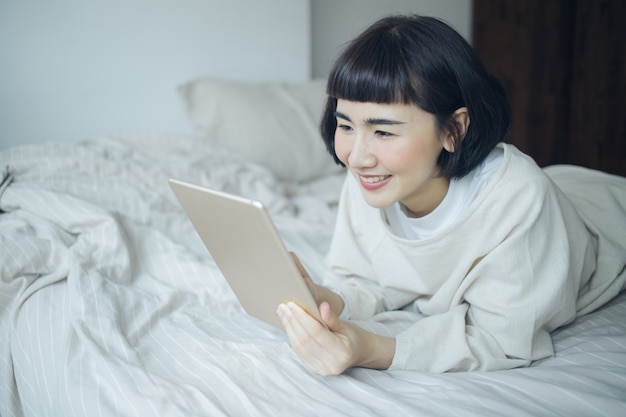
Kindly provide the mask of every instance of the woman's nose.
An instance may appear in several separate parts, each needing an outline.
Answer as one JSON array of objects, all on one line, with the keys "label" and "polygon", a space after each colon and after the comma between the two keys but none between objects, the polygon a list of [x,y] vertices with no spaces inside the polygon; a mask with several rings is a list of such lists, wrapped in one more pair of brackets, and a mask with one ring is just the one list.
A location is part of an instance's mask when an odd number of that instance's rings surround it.
[{"label": "woman's nose", "polygon": [[354,168],[365,168],[375,166],[376,162],[376,158],[371,151],[369,142],[367,137],[362,136],[358,135],[355,140],[348,159],[349,165]]}]

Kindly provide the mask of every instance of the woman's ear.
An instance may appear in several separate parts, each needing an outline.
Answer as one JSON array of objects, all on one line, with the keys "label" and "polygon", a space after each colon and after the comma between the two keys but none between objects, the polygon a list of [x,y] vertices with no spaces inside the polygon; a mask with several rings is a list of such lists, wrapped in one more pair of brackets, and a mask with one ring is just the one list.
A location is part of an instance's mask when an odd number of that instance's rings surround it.
[{"label": "woman's ear", "polygon": [[461,142],[465,136],[468,130],[470,122],[470,119],[467,107],[461,107],[454,112],[451,116],[450,123],[450,129],[447,130],[443,143],[444,149],[450,153],[456,152],[457,147]]}]

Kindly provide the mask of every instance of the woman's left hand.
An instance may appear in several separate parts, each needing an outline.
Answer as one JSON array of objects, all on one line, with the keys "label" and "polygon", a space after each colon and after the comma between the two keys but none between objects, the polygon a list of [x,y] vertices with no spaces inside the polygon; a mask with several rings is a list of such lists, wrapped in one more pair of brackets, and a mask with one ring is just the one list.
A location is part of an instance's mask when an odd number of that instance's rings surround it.
[{"label": "woman's left hand", "polygon": [[319,307],[321,317],[327,328],[293,302],[279,305],[277,313],[281,320],[293,349],[303,362],[314,372],[320,375],[336,375],[340,374],[350,367],[359,366],[378,369],[386,369],[391,365],[395,351],[395,339],[376,335],[365,330],[356,324],[340,320],[332,311],[328,303],[324,302]]}]

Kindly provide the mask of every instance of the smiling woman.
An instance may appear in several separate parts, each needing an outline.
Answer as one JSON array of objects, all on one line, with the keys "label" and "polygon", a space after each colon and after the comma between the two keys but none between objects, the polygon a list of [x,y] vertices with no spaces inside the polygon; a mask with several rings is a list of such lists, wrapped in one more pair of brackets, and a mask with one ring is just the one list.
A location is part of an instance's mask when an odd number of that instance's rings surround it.
[{"label": "smiling woman", "polygon": [[[293,303],[277,309],[295,351],[313,371],[324,374],[340,373],[353,366],[439,372],[506,369],[525,366],[554,354],[550,332],[609,301],[623,288],[626,277],[626,221],[609,225],[593,203],[561,190],[562,177],[552,179],[527,156],[505,142],[511,123],[510,109],[500,83],[487,73],[467,42],[446,24],[434,18],[415,16],[390,16],[375,23],[347,46],[330,72],[321,131],[329,153],[350,172],[344,184],[323,286],[313,283],[304,269],[300,270],[309,283],[326,326],[320,324]],[[410,310],[425,316],[397,334],[376,335],[348,318],[368,321],[379,314],[401,309]],[[597,182],[598,198],[605,192],[615,196],[604,203],[603,210],[626,220],[626,179],[591,172],[584,177]]]},{"label": "smiling woman", "polygon": [[[419,217],[429,213],[437,207],[447,192],[449,180],[439,175],[438,158],[443,149],[449,152],[454,150],[455,138],[447,131],[440,131],[433,115],[414,105],[402,104],[387,104],[356,102],[339,99],[337,103],[337,128],[334,140],[335,152],[339,160],[348,167],[363,188],[366,201],[373,207],[386,208],[398,200],[410,211]],[[458,112],[457,117],[467,120],[467,110],[463,109]]]},{"label": "smiling woman", "polygon": [[[345,140],[348,169],[361,173],[365,184],[337,165],[320,140],[318,125],[327,97],[324,83],[249,83],[202,78],[186,80],[181,97],[195,135],[161,132],[113,135],[84,141],[22,146],[0,151],[0,236],[0,413],[3,417],[161,415],[347,417],[413,415],[486,417],[542,415],[625,415],[624,384],[626,377],[626,292],[592,313],[623,285],[625,220],[626,190],[624,178],[570,166],[541,169],[509,145],[497,144],[477,167],[461,178],[450,177],[446,196],[430,214],[417,218],[399,201],[385,208],[372,207],[363,196],[386,193],[400,176],[397,162],[406,156],[382,154],[398,141],[410,149],[420,126],[433,130],[431,122],[411,123],[430,111],[408,103],[389,103],[340,98],[330,120],[347,128],[331,131],[338,145]],[[264,203],[286,247],[302,258],[300,270],[332,332],[315,325],[292,303],[280,307],[287,332],[248,316],[167,185],[172,176]],[[554,357],[504,372],[463,372],[443,375],[422,370],[502,369],[550,355],[554,345]],[[325,379],[308,371],[333,374],[354,365],[391,370],[353,369]],[[391,180],[375,192],[363,188],[378,176]],[[234,250],[232,259],[246,263],[250,253]],[[160,6],[212,2],[172,1],[155,2]],[[576,316],[573,323],[548,334],[552,327]],[[254,278],[264,282],[268,272],[258,271]],[[446,124],[434,131],[444,140]],[[340,4],[344,1],[316,0],[312,3]],[[375,2],[349,0],[350,5]],[[407,122],[389,126],[384,120]],[[467,0],[450,0],[461,7]]]}]

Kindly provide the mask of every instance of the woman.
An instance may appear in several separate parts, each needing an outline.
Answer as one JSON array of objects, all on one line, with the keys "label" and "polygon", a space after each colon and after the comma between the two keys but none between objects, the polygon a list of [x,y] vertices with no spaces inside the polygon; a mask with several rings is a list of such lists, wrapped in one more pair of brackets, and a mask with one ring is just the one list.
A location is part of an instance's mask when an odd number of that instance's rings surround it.
[{"label": "woman", "polygon": [[[339,57],[330,74],[327,86],[328,99],[320,128],[330,154],[350,171],[340,199],[337,223],[328,258],[329,267],[324,286],[315,284],[298,261],[298,265],[320,307],[322,325],[293,303],[281,304],[277,310],[295,352],[312,371],[323,375],[338,374],[353,366],[381,369],[410,369],[436,372],[504,369],[528,365],[553,354],[550,332],[608,301],[625,285],[626,225],[619,225],[610,239],[592,232],[593,226],[546,174],[530,158],[504,142],[510,127],[510,110],[500,83],[488,75],[466,41],[447,25],[433,18],[396,16],[380,20],[355,39]],[[406,308],[426,316],[392,338],[375,334],[346,319],[366,320],[381,312]],[[616,262],[607,267],[596,261],[606,249]],[[623,191],[622,209],[626,204],[626,181],[611,178]]]}]

